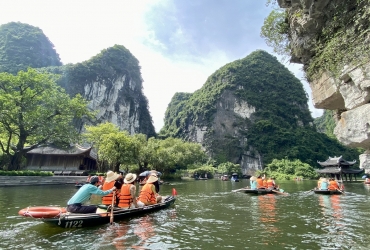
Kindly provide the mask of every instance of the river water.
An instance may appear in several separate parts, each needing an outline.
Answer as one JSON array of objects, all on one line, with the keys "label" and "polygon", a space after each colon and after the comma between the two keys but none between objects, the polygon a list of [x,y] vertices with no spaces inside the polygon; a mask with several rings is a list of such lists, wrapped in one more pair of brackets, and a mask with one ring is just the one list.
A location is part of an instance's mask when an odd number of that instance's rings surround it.
[{"label": "river water", "polygon": [[[40,206],[55,205],[66,206],[66,201],[78,190],[72,185],[48,186],[0,187],[0,249],[235,249],[370,249],[370,190],[363,183],[345,183],[346,195],[319,195],[312,192],[306,192],[315,186],[315,181],[291,181],[279,182],[280,186],[290,195],[264,195],[258,196],[230,191],[250,185],[248,179],[237,182],[214,180],[188,180],[173,182],[168,185],[162,185],[160,193],[164,195],[171,193],[172,188],[177,189],[178,197],[173,207],[146,215],[97,227],[74,229],[65,229],[50,225],[34,219],[21,217],[17,214],[20,209],[30,206]],[[91,203],[99,203],[98,197],[93,197]]]}]

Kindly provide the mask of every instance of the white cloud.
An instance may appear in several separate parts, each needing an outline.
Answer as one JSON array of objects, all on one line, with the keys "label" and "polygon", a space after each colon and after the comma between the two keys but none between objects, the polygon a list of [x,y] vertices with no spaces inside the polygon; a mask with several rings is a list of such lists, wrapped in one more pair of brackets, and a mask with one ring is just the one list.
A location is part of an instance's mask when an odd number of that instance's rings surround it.
[{"label": "white cloud", "polygon": [[[44,0],[2,0],[0,11],[0,25],[10,22],[23,22],[41,28],[45,34],[55,46],[56,50],[64,64],[81,62],[89,59],[97,54],[102,50],[117,44],[125,46],[139,61],[142,68],[142,76],[144,80],[144,93],[149,101],[150,110],[157,132],[163,125],[163,120],[166,108],[175,92],[193,92],[201,87],[212,73],[227,63],[244,57],[254,50],[259,49],[269,50],[257,33],[241,34],[245,37],[238,42],[236,37],[230,37],[230,48],[236,47],[236,43],[242,50],[238,58],[229,55],[228,50],[225,46],[225,36],[221,34],[223,42],[218,44],[212,42],[221,28],[217,25],[210,26],[216,30],[209,30],[209,26],[203,26],[211,36],[204,37],[203,44],[209,42],[207,50],[200,56],[191,54],[191,50],[202,52],[202,47],[196,48],[197,43],[190,34],[184,34],[185,30],[176,19],[169,19],[173,22],[174,33],[169,36],[173,44],[166,43],[158,39],[149,22],[155,22],[156,20],[148,20],[147,15],[153,6],[158,3],[172,11],[171,15],[185,15],[186,13],[178,13],[174,7],[173,2],[164,0]],[[295,65],[286,65],[299,78],[303,75]],[[314,117],[321,112],[314,109],[310,100],[309,105]],[[212,13],[208,13],[207,20],[203,25],[212,24]],[[174,52],[169,49],[168,45],[179,46],[180,50]],[[198,23],[194,21],[193,27],[188,23],[187,30],[198,27]],[[253,41],[246,47],[241,47],[246,39]],[[247,30],[257,30],[253,22],[248,22],[251,27]],[[161,31],[166,32],[167,25],[171,23],[163,23]],[[222,24],[225,29],[231,28],[232,24],[228,25]],[[305,89],[310,95],[310,90],[306,82]],[[186,44],[191,45],[190,50],[186,50]],[[192,34],[200,35],[202,31],[197,31]],[[219,12],[215,11],[216,18],[220,17]],[[165,56],[163,51],[170,53]],[[184,0],[181,4],[188,4]],[[258,26],[262,20],[257,21]]]}]

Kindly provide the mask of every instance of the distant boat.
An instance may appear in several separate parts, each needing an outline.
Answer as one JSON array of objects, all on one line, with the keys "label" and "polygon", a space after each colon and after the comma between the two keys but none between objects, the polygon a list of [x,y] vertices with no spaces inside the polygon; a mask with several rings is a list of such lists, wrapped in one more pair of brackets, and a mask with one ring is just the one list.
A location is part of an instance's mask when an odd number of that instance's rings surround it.
[{"label": "distant boat", "polygon": [[223,175],[221,178],[222,181],[226,181],[230,179],[229,178],[228,175]]},{"label": "distant boat", "polygon": [[231,179],[231,181],[235,182],[239,182],[238,175],[237,173],[233,173]]}]

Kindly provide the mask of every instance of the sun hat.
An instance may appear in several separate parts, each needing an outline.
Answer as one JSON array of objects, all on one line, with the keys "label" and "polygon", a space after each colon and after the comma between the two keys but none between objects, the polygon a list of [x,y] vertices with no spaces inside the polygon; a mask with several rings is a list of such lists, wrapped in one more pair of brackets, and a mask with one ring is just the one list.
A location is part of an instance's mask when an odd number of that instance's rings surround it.
[{"label": "sun hat", "polygon": [[257,178],[254,176],[253,175],[250,179],[250,180],[255,181]]},{"label": "sun hat", "polygon": [[119,176],[118,174],[113,172],[114,171],[108,171],[107,174],[107,178],[106,176],[105,182],[108,183],[117,179]]},{"label": "sun hat", "polygon": [[159,179],[155,176],[153,175],[151,175],[146,182],[147,183],[153,183]]},{"label": "sun hat", "polygon": [[137,175],[135,174],[129,173],[125,176],[124,181],[124,183],[131,183],[136,180]]},{"label": "sun hat", "polygon": [[100,181],[98,176],[92,176],[90,179],[90,183],[93,184],[98,183],[96,182],[100,182]]}]

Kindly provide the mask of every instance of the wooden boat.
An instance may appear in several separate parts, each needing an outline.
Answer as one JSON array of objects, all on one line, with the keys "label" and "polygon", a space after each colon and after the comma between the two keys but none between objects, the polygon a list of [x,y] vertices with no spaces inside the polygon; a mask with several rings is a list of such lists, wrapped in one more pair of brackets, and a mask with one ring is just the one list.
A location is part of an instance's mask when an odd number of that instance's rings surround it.
[{"label": "wooden boat", "polygon": [[317,194],[332,195],[336,195],[343,194],[343,191],[345,190],[327,190],[313,189],[313,192]]},{"label": "wooden boat", "polygon": [[240,192],[250,194],[260,195],[271,194],[286,194],[283,189],[267,189],[263,188],[257,189],[243,188],[241,189],[233,190],[233,192]]},{"label": "wooden boat", "polygon": [[[32,217],[36,219],[40,220],[46,223],[58,226],[64,228],[80,228],[85,227],[96,226],[110,223],[111,212],[96,213],[88,214],[81,214],[65,212],[60,212],[53,217],[49,216],[45,217],[40,217],[36,218],[29,214],[22,213],[25,209],[19,210],[19,215],[26,217]],[[175,202],[177,193],[174,188],[171,196],[169,196],[160,203],[143,207],[144,208],[124,209],[118,208],[114,208],[113,215],[114,221],[117,221],[140,215],[145,214],[167,208]],[[48,207],[55,212],[57,207]]]},{"label": "wooden boat", "polygon": [[83,186],[84,185],[86,184],[84,183],[76,183],[75,186],[77,188],[79,188]]}]

